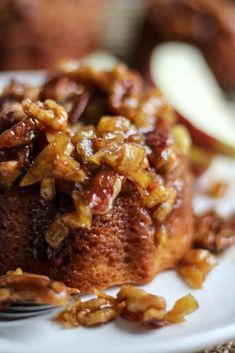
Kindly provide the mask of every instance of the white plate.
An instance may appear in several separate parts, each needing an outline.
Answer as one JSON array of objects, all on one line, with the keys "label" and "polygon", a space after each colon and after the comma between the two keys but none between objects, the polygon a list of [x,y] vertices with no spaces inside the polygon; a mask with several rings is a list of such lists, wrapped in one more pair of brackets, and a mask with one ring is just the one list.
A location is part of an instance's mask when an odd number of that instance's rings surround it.
[{"label": "white plate", "polygon": [[[81,328],[68,330],[63,329],[46,317],[31,319],[20,323],[0,323],[0,353],[66,353],[155,353],[174,353],[195,352],[226,341],[235,337],[235,283],[234,279],[235,271],[235,248],[231,249],[219,257],[219,264],[211,273],[206,281],[202,290],[192,291],[178,278],[174,271],[162,273],[150,284],[144,287],[147,290],[165,297],[170,308],[177,299],[191,291],[200,304],[199,310],[187,318],[186,322],[166,327],[160,330],[147,330],[135,324],[129,323],[121,319],[100,328],[88,329]],[[235,162],[224,158],[216,161],[212,166],[209,172],[210,180],[225,179],[231,182],[231,187],[224,200],[220,200],[215,203],[218,210],[225,215],[235,210]],[[195,209],[201,210],[211,206],[213,202],[199,194],[195,200]],[[25,79],[36,82],[40,79],[40,75],[31,74],[21,76]],[[200,184],[204,185],[208,183],[208,179],[204,177]],[[4,74],[4,81],[10,77]],[[116,291],[111,289],[110,294]]]}]

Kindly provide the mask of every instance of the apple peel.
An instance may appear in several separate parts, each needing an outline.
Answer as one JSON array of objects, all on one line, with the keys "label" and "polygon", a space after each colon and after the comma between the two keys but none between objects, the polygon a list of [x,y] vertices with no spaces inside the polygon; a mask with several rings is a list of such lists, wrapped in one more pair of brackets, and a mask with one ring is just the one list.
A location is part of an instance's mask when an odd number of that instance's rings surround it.
[{"label": "apple peel", "polygon": [[233,113],[223,95],[222,91],[216,81],[199,50],[191,45],[179,42],[170,42],[159,45],[155,48],[151,56],[150,67],[151,80],[163,93],[176,110],[180,122],[187,126],[190,131],[192,138],[194,144],[212,152],[235,157],[235,118]]}]

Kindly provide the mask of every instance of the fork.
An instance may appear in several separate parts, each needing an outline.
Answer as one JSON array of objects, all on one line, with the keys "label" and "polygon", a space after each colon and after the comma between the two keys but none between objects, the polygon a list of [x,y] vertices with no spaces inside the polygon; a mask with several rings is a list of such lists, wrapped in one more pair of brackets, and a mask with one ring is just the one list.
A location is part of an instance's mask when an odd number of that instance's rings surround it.
[{"label": "fork", "polygon": [[13,305],[8,308],[5,310],[0,310],[0,322],[3,321],[12,321],[25,319],[34,317],[49,313],[59,307],[50,305],[32,304],[21,304],[19,305]]}]

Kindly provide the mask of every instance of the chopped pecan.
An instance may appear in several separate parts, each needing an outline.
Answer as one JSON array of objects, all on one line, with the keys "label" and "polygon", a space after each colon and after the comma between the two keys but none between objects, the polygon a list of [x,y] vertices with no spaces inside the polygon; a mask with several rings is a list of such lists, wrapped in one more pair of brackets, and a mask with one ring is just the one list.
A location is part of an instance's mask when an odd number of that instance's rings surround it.
[{"label": "chopped pecan", "polygon": [[212,252],[217,253],[223,250],[229,246],[235,243],[235,215],[233,215],[227,219],[221,217],[213,210],[205,213],[199,216],[195,216],[195,220],[194,224],[195,230],[195,246],[207,249]]},{"label": "chopped pecan", "polygon": [[4,98],[2,98],[2,102],[0,98],[0,107],[2,103],[1,111],[1,118],[0,131],[1,133],[6,130],[11,128],[18,122],[24,119],[26,116],[23,111],[20,103],[6,100],[4,103]]},{"label": "chopped pecan", "polygon": [[34,119],[30,117],[27,117],[21,121],[16,125],[15,125],[10,129],[3,132],[0,136],[0,148],[10,148],[14,147],[21,146],[28,144],[36,138],[38,133],[38,128],[36,123]]},{"label": "chopped pecan", "polygon": [[176,157],[173,148],[173,140],[170,129],[169,124],[164,119],[159,119],[156,126],[155,130],[146,134],[146,143],[149,148],[148,158],[151,164],[157,171],[162,172],[166,170],[172,169],[175,165],[175,161]]},{"label": "chopped pecan", "polygon": [[25,98],[29,98],[35,101],[38,97],[40,89],[37,87],[32,87],[28,85],[18,81],[16,79],[12,79],[8,85],[4,88],[2,95],[3,97],[14,100],[20,102]]},{"label": "chopped pecan", "polygon": [[88,207],[91,209],[94,214],[104,214],[108,212],[112,207],[115,199],[121,190],[122,184],[124,177],[113,170],[107,167],[107,168],[100,171],[89,181],[89,186],[83,190],[83,195],[84,199],[87,203]]},{"label": "chopped pecan", "polygon": [[54,220],[47,230],[46,237],[45,235],[46,240],[52,249],[57,249],[66,237],[68,236],[69,232],[69,227],[64,223],[62,215],[58,214],[57,214]]},{"label": "chopped pecan", "polygon": [[150,328],[160,328],[169,324],[184,321],[185,316],[193,312],[198,308],[198,304],[191,294],[177,300],[175,304],[171,310],[167,312],[164,298],[148,293],[141,289],[128,285],[123,285],[117,294],[116,298],[101,292],[95,291],[97,298],[92,299],[82,302],[79,297],[73,304],[69,306],[54,319],[66,327],[73,327],[84,326],[89,327],[106,323],[114,319],[119,316],[127,320],[141,323],[143,325]]},{"label": "chopped pecan", "polygon": [[8,187],[12,185],[13,183],[21,174],[20,166],[18,161],[14,160],[10,160],[10,161],[1,162],[0,165],[0,185],[6,187]]},{"label": "chopped pecan", "polygon": [[79,300],[76,301],[75,304],[70,305],[66,310],[58,315],[55,320],[61,323],[66,327],[72,327],[83,326],[88,327],[100,325],[109,322],[115,318],[119,313],[115,306],[113,302],[105,298],[98,298],[100,297],[92,299],[82,302]]},{"label": "chopped pecan", "polygon": [[78,89],[78,85],[72,80],[67,77],[63,77],[59,75],[51,78],[46,82],[42,88],[40,95],[40,100],[45,101],[43,100],[50,99],[51,99],[60,103],[61,104],[69,97],[75,93],[76,93]]},{"label": "chopped pecan", "polygon": [[166,307],[166,303],[164,298],[154,295],[146,293],[144,290],[128,285],[123,285],[117,295],[117,299],[119,303],[125,302],[125,306],[121,313],[121,316],[129,320],[142,322],[144,325],[154,327],[160,327],[165,325]]},{"label": "chopped pecan", "polygon": [[23,272],[20,268],[16,270],[7,272],[7,274],[0,277],[0,307],[5,308],[12,304],[26,303],[45,304],[50,304],[55,306],[68,304],[70,300],[72,294],[78,294],[78,290],[67,288],[63,283],[51,280],[45,276],[27,273]]},{"label": "chopped pecan", "polygon": [[68,118],[66,110],[63,107],[52,100],[47,100],[43,103],[39,101],[35,103],[33,102],[29,99],[25,99],[22,103],[22,106],[24,111],[27,115],[32,117],[36,119],[41,123],[49,128],[53,130],[59,130],[64,131],[67,127],[67,122]]},{"label": "chopped pecan", "polygon": [[80,118],[82,114],[87,106],[90,98],[90,94],[89,91],[84,89],[81,93],[78,93],[71,97],[72,103],[72,107],[69,113],[69,120],[72,122],[77,122]]}]

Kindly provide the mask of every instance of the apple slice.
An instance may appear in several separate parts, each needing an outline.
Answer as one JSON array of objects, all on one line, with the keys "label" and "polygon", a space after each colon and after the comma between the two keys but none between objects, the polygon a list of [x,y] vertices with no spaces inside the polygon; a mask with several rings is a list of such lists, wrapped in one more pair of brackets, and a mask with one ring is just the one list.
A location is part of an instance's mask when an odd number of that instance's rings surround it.
[{"label": "apple slice", "polygon": [[222,92],[199,50],[188,44],[177,42],[168,42],[155,48],[151,56],[150,63],[150,77],[154,84],[159,87],[166,97],[176,110],[179,116],[179,120],[188,127],[191,133],[194,144],[211,151],[235,157],[235,111],[233,113],[225,99]]}]

